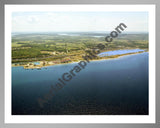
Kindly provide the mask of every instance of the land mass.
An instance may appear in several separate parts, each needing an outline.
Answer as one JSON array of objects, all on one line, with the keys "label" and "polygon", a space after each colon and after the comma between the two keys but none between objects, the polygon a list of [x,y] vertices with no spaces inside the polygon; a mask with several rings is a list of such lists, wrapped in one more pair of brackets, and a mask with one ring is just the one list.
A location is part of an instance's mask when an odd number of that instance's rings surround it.
[{"label": "land mass", "polygon": [[[40,68],[52,65],[69,63],[78,62],[85,59],[82,57],[88,55],[88,53],[94,50],[96,50],[102,52],[118,50],[123,49],[143,49],[148,52],[148,34],[124,34],[120,35],[117,39],[116,37],[113,42],[109,43],[108,44],[105,40],[105,35],[100,33],[67,33],[67,34],[47,33],[36,33],[32,34],[19,34],[12,36],[12,66],[22,66],[26,69],[33,69],[35,68],[40,69]],[[95,60],[108,59],[115,58],[126,55],[131,54],[142,53],[140,52],[136,52],[134,53],[129,53],[125,54],[100,57],[99,57],[97,53],[94,58],[90,61]],[[98,44],[102,44],[106,46],[103,50],[99,50]],[[34,62],[39,62],[39,64],[35,64]]]}]

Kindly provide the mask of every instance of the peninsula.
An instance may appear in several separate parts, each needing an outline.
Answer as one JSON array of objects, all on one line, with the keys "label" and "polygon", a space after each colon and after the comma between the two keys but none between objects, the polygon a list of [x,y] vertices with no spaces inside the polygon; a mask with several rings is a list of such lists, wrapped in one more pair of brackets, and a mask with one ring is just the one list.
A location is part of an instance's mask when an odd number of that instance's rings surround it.
[{"label": "peninsula", "polygon": [[[104,38],[106,34],[92,33],[69,33],[65,34],[49,33],[35,33],[33,34],[23,34],[13,35],[12,38],[12,66],[22,66],[26,69],[40,69],[47,66],[53,65],[70,63],[77,62],[84,60],[83,56],[85,56],[90,52],[94,50],[101,54],[102,55],[96,54],[95,53],[95,57],[90,61],[96,60],[109,59],[131,54],[135,54],[143,52],[148,51],[148,34],[123,34],[121,35],[112,42],[111,43],[107,43]],[[99,49],[98,44],[102,44],[106,46],[103,50]],[[120,53],[115,53],[118,51]],[[110,54],[113,53],[115,54]]]}]

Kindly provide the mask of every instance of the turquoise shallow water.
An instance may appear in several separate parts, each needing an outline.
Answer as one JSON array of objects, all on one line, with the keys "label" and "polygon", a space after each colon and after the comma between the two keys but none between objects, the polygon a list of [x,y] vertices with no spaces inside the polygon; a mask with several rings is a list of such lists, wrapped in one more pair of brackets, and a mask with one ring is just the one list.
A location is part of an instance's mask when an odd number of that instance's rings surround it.
[{"label": "turquoise shallow water", "polygon": [[39,62],[32,62],[36,65],[39,65],[41,63]]},{"label": "turquoise shallow water", "polygon": [[48,67],[41,70],[33,69],[35,70],[26,70],[21,67],[12,67],[12,114],[15,115],[80,115],[89,115],[87,114],[96,115],[144,115],[148,114],[148,52],[138,54],[125,56],[115,59],[109,60],[93,61],[88,63],[86,67],[74,76],[72,80],[66,83],[66,85],[51,98],[51,100],[46,103],[42,109],[37,102],[38,97],[42,98],[50,90],[51,86],[56,84],[61,77],[63,73],[68,72],[75,66],[78,64],[76,63],[72,64],[58,65]]},{"label": "turquoise shallow water", "polygon": [[107,56],[118,55],[120,55],[130,53],[141,52],[145,50],[139,49],[126,49],[124,50],[117,50],[105,52],[103,52],[97,55],[101,57]]}]

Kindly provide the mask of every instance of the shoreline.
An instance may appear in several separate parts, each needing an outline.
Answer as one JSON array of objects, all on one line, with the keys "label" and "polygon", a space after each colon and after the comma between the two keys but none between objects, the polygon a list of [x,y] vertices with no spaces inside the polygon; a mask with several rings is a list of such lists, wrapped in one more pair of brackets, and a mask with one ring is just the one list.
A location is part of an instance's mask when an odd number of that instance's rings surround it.
[{"label": "shoreline", "polygon": [[[26,65],[15,65],[13,66],[12,64],[12,67],[23,67],[25,69],[29,70],[29,69],[33,70],[34,69],[41,70],[41,68],[46,68],[50,66],[60,65],[71,64],[77,63],[81,61],[87,61],[83,59],[84,60],[80,60],[75,62],[74,61],[72,62],[64,63],[50,64],[43,66],[44,65],[39,65],[33,66],[33,65],[29,67],[26,67]],[[107,60],[111,60],[123,57],[129,55],[133,55],[142,53],[147,52],[149,51],[142,51],[144,52],[140,52],[130,53],[125,54],[110,56],[106,56],[99,59],[88,60],[91,62],[92,61],[98,61]],[[41,63],[44,61],[35,61]],[[33,62],[28,62],[31,63],[35,63]],[[48,62],[50,62],[49,60]]]}]

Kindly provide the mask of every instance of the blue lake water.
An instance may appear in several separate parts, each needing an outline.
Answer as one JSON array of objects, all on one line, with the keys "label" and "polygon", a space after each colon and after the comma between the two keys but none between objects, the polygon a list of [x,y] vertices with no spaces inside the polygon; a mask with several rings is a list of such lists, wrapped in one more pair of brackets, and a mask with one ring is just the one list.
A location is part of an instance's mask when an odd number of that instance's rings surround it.
[{"label": "blue lake water", "polygon": [[148,52],[138,54],[125,56],[115,59],[109,60],[93,61],[87,64],[87,66],[78,73],[60,90],[46,103],[42,109],[39,105],[37,99],[42,97],[50,91],[51,85],[55,85],[61,77],[63,73],[68,72],[78,63],[61,65],[50,66],[41,70],[33,69],[35,70],[26,70],[21,67],[12,67],[12,114],[15,115],[89,115],[147,115],[148,113]]},{"label": "blue lake water", "polygon": [[103,36],[92,36],[95,37],[100,38],[101,37],[105,37]]},{"label": "blue lake water", "polygon": [[107,56],[118,55],[120,55],[129,53],[133,53],[145,51],[141,49],[126,49],[124,50],[117,50],[113,51],[103,52],[97,55],[101,57]]},{"label": "blue lake water", "polygon": [[40,62],[33,62],[33,64],[38,65],[40,65]]}]

